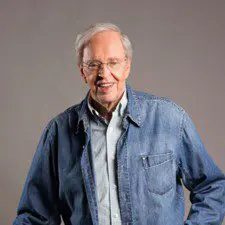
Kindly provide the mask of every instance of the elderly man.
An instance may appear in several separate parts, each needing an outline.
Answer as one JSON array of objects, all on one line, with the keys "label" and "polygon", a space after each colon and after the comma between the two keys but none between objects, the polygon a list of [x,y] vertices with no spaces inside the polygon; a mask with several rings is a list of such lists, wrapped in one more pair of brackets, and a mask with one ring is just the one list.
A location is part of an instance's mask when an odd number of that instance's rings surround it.
[{"label": "elderly man", "polygon": [[[42,135],[30,169],[26,181],[18,209],[18,215],[13,225],[48,225],[60,225],[61,217],[66,225],[110,225],[129,225],[162,225],[221,224],[224,216],[225,180],[224,174],[219,170],[207,153],[190,118],[182,108],[170,100],[145,93],[134,91],[126,82],[130,71],[132,56],[132,47],[128,38],[117,26],[107,23],[94,25],[78,36],[76,42],[76,48],[79,69],[84,81],[90,89],[85,98],[81,103],[71,107],[50,121]],[[191,209],[187,219],[184,223],[184,196],[182,182],[190,191]]]}]

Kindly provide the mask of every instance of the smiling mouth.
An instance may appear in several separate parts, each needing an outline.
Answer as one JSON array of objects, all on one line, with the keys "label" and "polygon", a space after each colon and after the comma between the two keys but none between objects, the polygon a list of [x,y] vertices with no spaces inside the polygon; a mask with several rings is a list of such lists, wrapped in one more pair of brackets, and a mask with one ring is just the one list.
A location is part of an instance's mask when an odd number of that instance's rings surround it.
[{"label": "smiling mouth", "polygon": [[100,90],[102,92],[106,92],[110,90],[114,84],[112,83],[99,83],[101,84],[97,84],[98,90]]}]

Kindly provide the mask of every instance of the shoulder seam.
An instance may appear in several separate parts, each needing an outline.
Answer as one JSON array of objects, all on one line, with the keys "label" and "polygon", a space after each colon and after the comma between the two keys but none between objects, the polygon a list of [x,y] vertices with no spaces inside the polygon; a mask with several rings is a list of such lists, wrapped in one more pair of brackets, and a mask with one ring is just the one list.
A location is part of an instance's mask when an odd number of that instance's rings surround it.
[{"label": "shoulder seam", "polygon": [[171,104],[176,107],[179,111],[184,112],[185,112],[184,108],[179,105],[172,100],[167,97],[162,97],[153,95],[146,93],[142,92],[144,93],[141,95],[136,94],[139,92],[135,92],[136,97],[139,99],[144,99],[150,102],[151,101],[158,101],[164,104],[169,103],[167,104]]}]

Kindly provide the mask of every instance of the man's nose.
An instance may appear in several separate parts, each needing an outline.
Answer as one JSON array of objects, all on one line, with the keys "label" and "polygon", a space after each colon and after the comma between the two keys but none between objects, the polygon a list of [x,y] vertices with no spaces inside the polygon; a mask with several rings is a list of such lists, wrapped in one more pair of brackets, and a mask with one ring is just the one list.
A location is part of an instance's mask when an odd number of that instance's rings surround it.
[{"label": "man's nose", "polygon": [[105,63],[103,64],[102,64],[99,70],[99,76],[104,77],[106,77],[110,75],[111,73],[111,72],[108,67],[106,63]]}]

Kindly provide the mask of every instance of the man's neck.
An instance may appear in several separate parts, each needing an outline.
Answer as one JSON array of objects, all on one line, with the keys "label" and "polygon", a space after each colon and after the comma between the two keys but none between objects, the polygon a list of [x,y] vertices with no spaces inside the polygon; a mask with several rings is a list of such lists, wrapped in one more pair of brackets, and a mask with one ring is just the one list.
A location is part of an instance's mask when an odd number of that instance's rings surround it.
[{"label": "man's neck", "polygon": [[111,119],[112,115],[112,111],[113,112],[120,101],[124,93],[123,91],[123,93],[120,97],[117,102],[112,105],[105,106],[100,103],[94,99],[91,95],[90,93],[89,98],[89,102],[92,107],[103,117],[107,119]]}]

